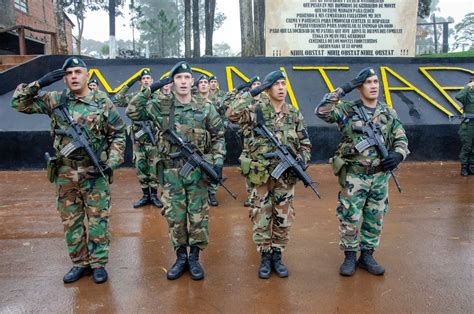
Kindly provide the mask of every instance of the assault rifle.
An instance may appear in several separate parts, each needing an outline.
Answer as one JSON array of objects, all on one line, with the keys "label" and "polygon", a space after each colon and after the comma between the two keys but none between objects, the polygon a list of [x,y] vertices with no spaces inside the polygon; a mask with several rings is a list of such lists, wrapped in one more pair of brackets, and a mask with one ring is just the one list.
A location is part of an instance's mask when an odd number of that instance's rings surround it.
[{"label": "assault rifle", "polygon": [[206,161],[195,149],[194,145],[186,141],[181,137],[174,131],[170,129],[166,129],[163,133],[163,135],[170,143],[179,147],[180,151],[176,153],[171,153],[171,158],[175,158],[182,157],[186,160],[186,164],[182,167],[179,173],[182,177],[187,177],[191,171],[197,167],[201,169],[212,182],[215,182],[222,186],[235,200],[238,197],[224,185],[224,179],[214,170],[213,166]]},{"label": "assault rifle", "polygon": [[465,119],[469,120],[470,119],[474,119],[474,114],[469,114],[463,113],[465,114],[457,115],[453,115],[449,116],[449,121],[452,121],[456,119],[460,119],[464,120]]},{"label": "assault rifle", "polygon": [[277,158],[280,162],[275,168],[271,174],[273,178],[278,180],[284,172],[289,169],[293,171],[297,176],[303,182],[305,187],[310,187],[319,198],[321,198],[320,194],[316,189],[317,186],[310,176],[306,172],[292,154],[291,154],[286,145],[283,145],[271,132],[264,124],[263,121],[259,121],[259,114],[257,111],[257,125],[254,130],[260,135],[265,137],[271,141],[274,145],[276,147],[276,151],[272,153],[264,153],[264,157],[267,159],[272,158]]},{"label": "assault rifle", "polygon": [[102,164],[100,160],[90,145],[90,138],[83,126],[76,123],[73,119],[66,106],[66,90],[64,90],[61,96],[59,106],[53,109],[54,114],[67,123],[69,126],[67,130],[59,129],[55,129],[54,133],[58,135],[65,135],[71,138],[73,140],[61,149],[60,154],[64,157],[68,157],[73,152],[80,148],[84,149],[87,154],[94,165],[104,178],[107,179],[105,174],[106,166]]},{"label": "assault rifle", "polygon": [[134,125],[135,124],[141,128],[141,130],[140,131],[136,133],[136,137],[139,138],[143,135],[146,134],[148,135],[153,145],[156,145],[156,140],[155,135],[154,135],[152,130],[151,129],[149,121],[134,121]]},{"label": "assault rifle", "polygon": [[[363,127],[359,127],[352,125],[353,131],[366,134],[367,138],[355,145],[356,150],[360,153],[370,147],[375,146],[379,153],[382,157],[382,159],[388,157],[388,151],[385,145],[383,136],[380,125],[375,123],[369,119],[365,110],[358,105],[353,108],[359,116],[364,120],[365,124]],[[389,171],[393,178],[399,192],[402,192],[398,179],[392,170]]]}]

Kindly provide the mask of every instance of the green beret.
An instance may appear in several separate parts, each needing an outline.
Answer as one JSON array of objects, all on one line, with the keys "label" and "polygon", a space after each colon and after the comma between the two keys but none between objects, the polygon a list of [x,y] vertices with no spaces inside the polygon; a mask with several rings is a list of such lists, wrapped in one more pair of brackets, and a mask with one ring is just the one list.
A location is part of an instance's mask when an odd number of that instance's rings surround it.
[{"label": "green beret", "polygon": [[198,84],[201,80],[205,80],[210,81],[210,78],[207,76],[203,74],[201,75],[200,75],[196,82]]},{"label": "green beret", "polygon": [[259,76],[256,76],[252,77],[249,81],[250,85],[256,82],[260,82],[261,81]]},{"label": "green beret", "polygon": [[274,84],[279,80],[284,79],[286,79],[286,77],[283,71],[279,70],[271,72],[265,76],[264,80],[264,84],[268,86],[269,87]]},{"label": "green beret", "polygon": [[181,61],[177,63],[170,71],[169,77],[173,78],[176,74],[182,73],[186,72],[192,74],[192,70],[188,63],[184,61]]},{"label": "green beret", "polygon": [[214,75],[213,75],[209,77],[209,81],[214,80],[218,81],[217,80],[217,77]]},{"label": "green beret", "polygon": [[62,67],[62,70],[65,70],[70,67],[82,67],[87,69],[87,66],[85,62],[81,59],[77,57],[70,57],[66,59]]},{"label": "green beret", "polygon": [[89,84],[94,83],[98,85],[99,83],[99,81],[98,80],[94,78],[95,79],[90,79],[88,83]]},{"label": "green beret", "polygon": [[140,74],[140,79],[144,76],[151,76],[151,71],[147,69],[144,69]]},{"label": "green beret", "polygon": [[368,67],[363,69],[358,73],[357,78],[365,79],[364,80],[364,81],[368,78],[372,76],[377,75],[377,74],[373,68],[372,67]]}]

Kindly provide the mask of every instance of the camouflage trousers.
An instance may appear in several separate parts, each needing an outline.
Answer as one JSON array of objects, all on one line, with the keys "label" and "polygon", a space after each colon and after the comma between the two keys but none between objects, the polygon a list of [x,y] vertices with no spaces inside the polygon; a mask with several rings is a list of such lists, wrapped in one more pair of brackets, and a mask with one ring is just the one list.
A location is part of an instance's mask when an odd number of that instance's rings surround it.
[{"label": "camouflage trousers", "polygon": [[215,183],[209,183],[208,188],[208,193],[214,195],[218,192],[217,191],[219,184]]},{"label": "camouflage trousers", "polygon": [[252,191],[254,187],[254,185],[246,176],[245,184],[246,182],[246,186],[247,198],[250,202],[251,204],[252,200]]},{"label": "camouflage trousers", "polygon": [[461,125],[458,133],[460,137],[461,142],[460,159],[460,163],[463,165],[474,165],[474,121],[466,123],[464,121]]},{"label": "camouflage trousers", "polygon": [[257,251],[262,252],[269,252],[274,248],[278,248],[283,252],[289,240],[289,232],[295,216],[293,205],[294,193],[294,185],[290,185],[286,183],[281,179],[277,180],[269,179],[266,184],[253,186],[251,194],[252,200],[252,204],[249,215],[253,224],[253,240],[257,247]]},{"label": "camouflage trousers", "polygon": [[158,183],[157,168],[157,164],[159,160],[158,155],[158,148],[150,143],[140,143],[135,141],[133,144],[133,157],[138,179],[142,189],[146,189],[151,188],[157,189]]},{"label": "camouflage trousers", "polygon": [[175,250],[180,246],[190,246],[194,245],[203,250],[208,244],[208,213],[209,209],[208,202],[208,183],[202,178],[200,169],[194,169],[187,178],[183,178],[179,173],[180,169],[174,168],[163,168],[163,191],[161,199],[164,205],[162,212],[168,223],[168,232],[171,243]]},{"label": "camouflage trousers", "polygon": [[94,268],[105,265],[108,261],[110,237],[109,226],[109,221],[111,201],[109,185],[108,181],[102,177],[96,178],[92,178],[85,172],[94,170],[94,167],[79,167],[76,169],[66,166],[60,166],[55,181],[57,198],[56,205],[63,223],[65,240],[70,258],[74,264],[81,267],[85,267],[89,265]]},{"label": "camouflage trousers", "polygon": [[[383,225],[383,219],[388,210],[388,181],[390,176],[384,172],[380,172],[372,175],[356,174],[348,172],[345,187],[340,191],[338,199],[338,205],[336,211],[337,216],[340,222],[340,241],[339,245],[342,250],[351,251],[356,251],[360,249],[376,249],[380,243],[381,233]],[[360,226],[360,243],[358,237],[359,231]]]}]

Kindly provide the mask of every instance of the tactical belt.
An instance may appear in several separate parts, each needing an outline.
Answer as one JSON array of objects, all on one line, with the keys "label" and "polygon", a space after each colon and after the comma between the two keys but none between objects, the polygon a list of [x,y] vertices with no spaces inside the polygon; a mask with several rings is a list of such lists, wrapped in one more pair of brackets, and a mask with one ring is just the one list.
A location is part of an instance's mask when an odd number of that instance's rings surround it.
[{"label": "tactical belt", "polygon": [[84,167],[82,168],[93,166],[93,164],[91,160],[87,158],[88,159],[80,160],[74,160],[66,158],[60,158],[59,161],[59,165],[62,166],[67,166],[76,169],[80,167]]},{"label": "tactical belt", "polygon": [[359,174],[372,175],[384,171],[382,166],[381,165],[377,166],[368,166],[356,165],[352,164],[354,165],[349,165],[347,169],[347,172],[355,174]]}]

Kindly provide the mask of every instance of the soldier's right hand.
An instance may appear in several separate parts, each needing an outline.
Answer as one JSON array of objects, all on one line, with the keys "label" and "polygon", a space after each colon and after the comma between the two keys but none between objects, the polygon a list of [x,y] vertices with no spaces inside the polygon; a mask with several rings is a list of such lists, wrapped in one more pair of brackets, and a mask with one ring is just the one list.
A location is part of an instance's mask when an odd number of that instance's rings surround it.
[{"label": "soldier's right hand", "polygon": [[357,76],[357,77],[352,80],[349,82],[344,84],[340,87],[344,92],[346,94],[350,92],[354,89],[360,86],[364,83],[367,78],[375,74],[374,70],[371,68],[366,68],[362,70],[361,70]]},{"label": "soldier's right hand", "polygon": [[141,77],[139,76],[134,77],[131,81],[130,81],[126,84],[129,88],[133,86],[136,82],[140,80]]},{"label": "soldier's right hand", "polygon": [[48,73],[42,77],[38,80],[38,84],[39,84],[41,88],[48,86],[52,84],[57,81],[61,80],[64,76],[65,75],[65,71],[62,69],[58,69]]}]

